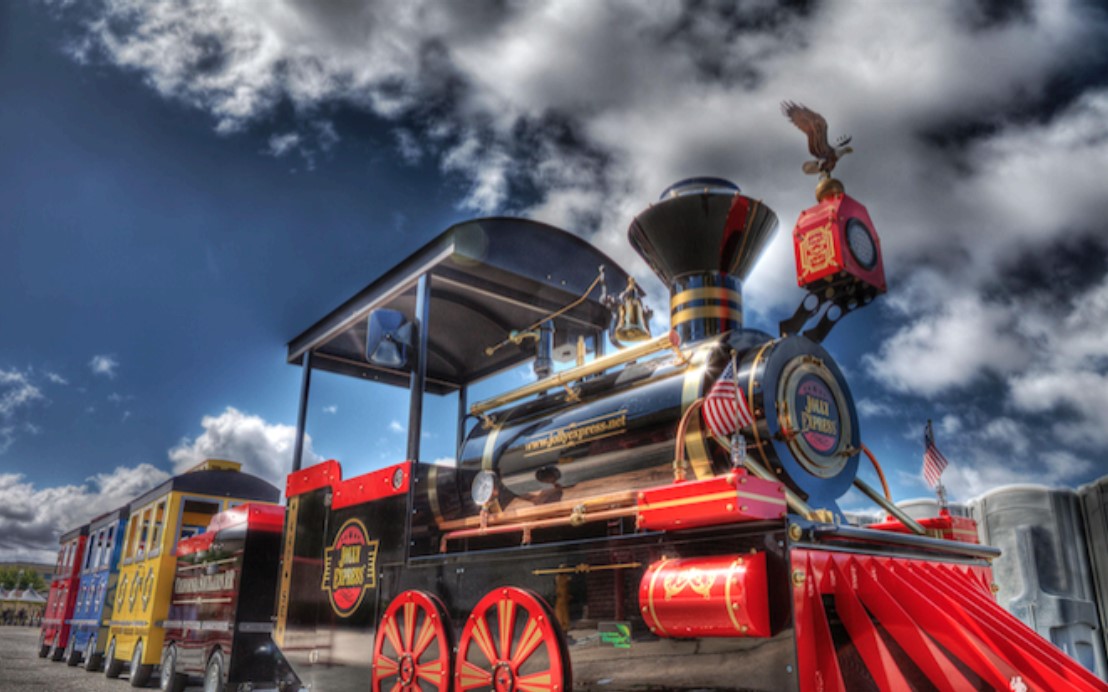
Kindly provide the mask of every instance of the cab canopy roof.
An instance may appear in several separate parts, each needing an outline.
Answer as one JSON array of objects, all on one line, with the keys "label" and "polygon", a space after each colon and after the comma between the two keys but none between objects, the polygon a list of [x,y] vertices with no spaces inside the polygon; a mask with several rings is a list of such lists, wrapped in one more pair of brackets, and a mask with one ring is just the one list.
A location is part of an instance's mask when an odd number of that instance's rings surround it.
[{"label": "cab canopy roof", "polygon": [[[542,223],[518,218],[486,218],[460,223],[450,228],[381,276],[288,344],[288,363],[297,364],[310,351],[312,368],[408,387],[410,372],[373,365],[366,360],[367,320],[372,311],[383,308],[399,311],[414,322],[418,279],[429,274],[430,294],[426,391],[440,394],[451,392],[482,378],[530,359],[534,354],[534,341],[505,346],[489,356],[485,350],[506,338],[512,330],[521,330],[579,298],[589,288],[603,265],[608,292],[618,293],[626,287],[628,274],[609,257],[574,234]],[[555,344],[575,343],[578,336],[598,337],[609,321],[609,311],[599,302],[600,288],[595,288],[587,300],[555,319]]]}]

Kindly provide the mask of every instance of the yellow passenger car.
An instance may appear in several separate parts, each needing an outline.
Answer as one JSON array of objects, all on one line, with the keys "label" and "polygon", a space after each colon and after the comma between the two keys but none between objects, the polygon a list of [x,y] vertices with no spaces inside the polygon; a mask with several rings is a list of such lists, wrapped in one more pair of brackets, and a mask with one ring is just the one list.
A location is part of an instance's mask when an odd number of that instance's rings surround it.
[{"label": "yellow passenger car", "polygon": [[280,490],[260,478],[240,471],[241,464],[222,460],[208,460],[182,474],[176,476],[132,501],[121,557],[117,589],[105,656],[105,675],[110,678],[119,676],[130,660],[130,682],[133,687],[142,687],[147,683],[162,653],[164,631],[161,625],[167,614],[173,588],[177,541],[204,531],[213,515],[245,502],[277,502]]}]

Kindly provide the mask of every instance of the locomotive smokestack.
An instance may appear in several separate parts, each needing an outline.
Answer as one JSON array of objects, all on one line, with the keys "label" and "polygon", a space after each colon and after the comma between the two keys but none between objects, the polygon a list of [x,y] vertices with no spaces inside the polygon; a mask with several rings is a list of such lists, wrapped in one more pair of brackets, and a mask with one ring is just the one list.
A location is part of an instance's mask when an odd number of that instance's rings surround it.
[{"label": "locomotive smokestack", "polygon": [[741,282],[746,278],[777,226],[776,214],[760,202],[742,195],[735,184],[719,178],[691,178],[674,184],[664,191],[659,201],[635,217],[628,230],[629,241],[671,291],[671,328],[677,331],[683,343],[699,340],[742,327],[742,301]]}]

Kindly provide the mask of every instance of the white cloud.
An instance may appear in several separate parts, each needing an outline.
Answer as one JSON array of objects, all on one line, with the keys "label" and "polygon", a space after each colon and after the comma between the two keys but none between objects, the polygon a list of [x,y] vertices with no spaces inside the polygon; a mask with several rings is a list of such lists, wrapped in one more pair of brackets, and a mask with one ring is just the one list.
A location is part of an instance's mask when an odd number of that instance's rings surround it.
[{"label": "white cloud", "polygon": [[287,154],[300,144],[301,139],[300,134],[293,132],[282,134],[275,134],[269,138],[267,146],[267,153],[278,158]]},{"label": "white cloud", "polygon": [[425,153],[424,149],[420,144],[415,134],[408,130],[403,128],[399,128],[395,131],[396,145],[397,151],[405,162],[414,165],[419,163],[423,158]]},{"label": "white cloud", "polygon": [[15,427],[10,425],[0,426],[0,454],[4,454],[11,446],[14,442],[15,438]]},{"label": "white cloud", "polygon": [[338,409],[338,405],[330,405],[322,407],[323,412],[329,414],[337,414]]},{"label": "white cloud", "polygon": [[10,370],[0,370],[0,417],[8,419],[33,402],[44,399],[41,390],[31,382],[29,373],[12,369]]},{"label": "white cloud", "polygon": [[994,449],[1001,450],[1005,449],[1016,455],[1025,455],[1029,450],[1031,445],[1025,430],[1021,424],[1009,417],[999,417],[991,420],[981,429],[981,435]]},{"label": "white cloud", "polygon": [[1010,372],[1025,365],[1028,357],[1022,345],[1011,335],[1004,334],[1009,322],[1008,309],[982,302],[977,296],[967,295],[950,299],[923,316],[904,315],[909,321],[881,344],[877,353],[865,356],[864,361],[870,373],[890,389],[931,397],[954,388],[972,386],[979,375],[988,372]]},{"label": "white cloud", "polygon": [[[200,422],[205,431],[194,439],[184,438],[167,453],[173,463],[175,473],[179,473],[209,458],[225,459],[243,463],[243,470],[261,477],[281,488],[292,466],[296,430],[294,426],[268,422],[256,415],[248,414],[228,406],[219,416],[204,416]],[[306,436],[302,463],[305,468],[322,460],[312,449],[310,436]]]},{"label": "white cloud", "polygon": [[89,361],[89,366],[92,372],[96,375],[102,375],[110,378],[114,378],[119,364],[118,360],[113,356],[109,355],[96,355]]},{"label": "white cloud", "polygon": [[117,467],[113,471],[90,476],[84,484],[41,487],[25,480],[23,474],[0,474],[0,560],[28,560],[52,562],[57,549],[57,539],[60,534],[85,522],[98,515],[116,508],[168,478],[167,473],[148,464],[141,464],[135,467]]},{"label": "white cloud", "polygon": [[399,421],[394,419],[390,421],[388,427],[391,432],[398,434],[404,432],[404,427]]},{"label": "white cloud", "polygon": [[875,400],[867,398],[862,398],[857,400],[856,404],[858,411],[862,416],[869,417],[888,417],[895,414],[895,409],[889,402],[880,400]]},{"label": "white cloud", "polygon": [[962,431],[963,423],[961,419],[956,416],[947,414],[949,415],[944,415],[939,424],[940,430],[947,435],[954,435]]},{"label": "white cloud", "polygon": [[57,373],[48,371],[44,374],[50,382],[54,384],[61,385],[69,385],[68,381],[63,377]]},{"label": "white cloud", "polygon": [[[1070,76],[1103,44],[1104,20],[1083,2],[1035,0],[988,26],[972,7],[957,3],[865,3],[831,0],[799,13],[770,3],[707,4],[688,12],[681,4],[573,1],[553,4],[311,3],[282,0],[244,5],[230,0],[185,0],[174,4],[100,0],[73,48],[84,60],[102,59],[143,75],[158,93],[210,112],[222,133],[267,120],[281,103],[291,103],[304,123],[298,131],[273,134],[269,149],[283,154],[313,136],[322,152],[339,137],[330,123],[320,124],[316,113],[329,104],[346,103],[393,122],[400,155],[411,162],[429,154],[470,185],[461,206],[480,212],[522,211],[585,233],[641,275],[647,271],[621,240],[628,221],[674,179],[697,174],[728,175],[779,211],[785,231],[811,198],[812,181],[797,171],[805,155],[803,137],[777,113],[779,100],[793,98],[826,112],[834,132],[852,132],[858,153],[841,166],[849,188],[873,203],[890,270],[909,272],[919,258],[947,252],[980,267],[1056,234],[1060,228],[1103,218],[1105,200],[1098,187],[1108,146],[1104,135],[1108,92],[1091,93],[1058,117],[1013,124],[1007,114],[1021,112],[1059,76]],[[795,305],[788,241],[774,244],[746,288],[753,311]],[[995,130],[950,151],[936,145],[934,137],[963,122],[984,123]],[[515,183],[539,193],[530,210],[512,207]]]},{"label": "white cloud", "polygon": [[[967,451],[966,455],[951,459],[951,464],[943,474],[943,482],[952,500],[964,501],[1000,486],[1012,484],[1026,483],[1056,487],[1072,487],[1097,466],[1091,461],[1066,451],[1058,450],[1026,456],[1016,455],[982,446],[976,449]],[[927,488],[921,476],[914,479],[918,488]]]},{"label": "white cloud", "polygon": [[317,157],[328,152],[341,140],[330,121],[317,120],[308,123],[302,127],[302,131],[295,131],[271,135],[263,152],[275,158],[281,158],[293,152],[298,153],[305,162],[309,170],[314,170]]}]

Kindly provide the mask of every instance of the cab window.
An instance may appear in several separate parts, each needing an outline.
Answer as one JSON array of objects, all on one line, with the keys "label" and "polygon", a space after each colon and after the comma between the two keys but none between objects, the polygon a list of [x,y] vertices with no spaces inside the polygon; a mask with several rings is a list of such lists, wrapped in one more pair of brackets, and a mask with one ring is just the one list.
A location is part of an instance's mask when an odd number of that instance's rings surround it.
[{"label": "cab window", "polygon": [[110,562],[114,547],[115,539],[116,525],[114,524],[109,526],[107,532],[104,551],[102,555],[102,564],[110,567]]},{"label": "cab window", "polygon": [[220,511],[222,505],[217,501],[208,501],[196,499],[186,499],[183,503],[183,508],[180,528],[176,541],[204,532],[209,524],[212,517]]},{"label": "cab window", "polygon": [[142,511],[141,522],[139,528],[139,535],[135,557],[142,560],[146,555],[150,546],[149,541],[151,532],[152,508],[148,507]]},{"label": "cab window", "polygon": [[124,552],[124,561],[129,562],[133,560],[136,554],[137,542],[137,537],[141,515],[140,511],[136,511],[131,516],[128,523],[127,535]]},{"label": "cab window", "polygon": [[100,540],[102,539],[102,532],[92,532],[90,535],[86,544],[86,548],[81,569],[82,572],[86,572],[91,568],[95,568],[99,557]]},{"label": "cab window", "polygon": [[162,500],[157,505],[153,513],[153,524],[149,547],[149,555],[154,556],[159,554],[164,536],[164,526],[166,515],[166,500]]}]

